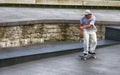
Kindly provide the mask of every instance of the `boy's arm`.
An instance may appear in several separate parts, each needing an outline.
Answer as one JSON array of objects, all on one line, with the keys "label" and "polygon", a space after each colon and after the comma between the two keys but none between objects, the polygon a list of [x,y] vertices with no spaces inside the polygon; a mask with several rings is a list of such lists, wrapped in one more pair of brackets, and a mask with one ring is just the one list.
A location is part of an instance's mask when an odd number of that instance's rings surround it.
[{"label": "boy's arm", "polygon": [[89,28],[92,26],[93,26],[93,24],[90,24],[86,25],[83,26],[82,24],[80,27],[80,29]]},{"label": "boy's arm", "polygon": [[83,35],[83,29],[81,27],[84,25],[80,24],[80,36],[82,39]]}]

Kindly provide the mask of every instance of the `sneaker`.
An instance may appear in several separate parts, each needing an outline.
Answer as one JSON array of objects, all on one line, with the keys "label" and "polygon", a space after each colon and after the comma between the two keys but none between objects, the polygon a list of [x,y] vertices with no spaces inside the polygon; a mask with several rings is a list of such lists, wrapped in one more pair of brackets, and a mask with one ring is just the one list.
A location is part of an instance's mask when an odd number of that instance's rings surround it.
[{"label": "sneaker", "polygon": [[84,53],[84,57],[85,56],[89,54]]},{"label": "sneaker", "polygon": [[94,53],[96,52],[92,53],[94,55],[97,53]]},{"label": "sneaker", "polygon": [[92,52],[90,51],[87,52],[90,54],[92,54]]},{"label": "sneaker", "polygon": [[89,51],[88,53],[94,55],[97,53]]}]

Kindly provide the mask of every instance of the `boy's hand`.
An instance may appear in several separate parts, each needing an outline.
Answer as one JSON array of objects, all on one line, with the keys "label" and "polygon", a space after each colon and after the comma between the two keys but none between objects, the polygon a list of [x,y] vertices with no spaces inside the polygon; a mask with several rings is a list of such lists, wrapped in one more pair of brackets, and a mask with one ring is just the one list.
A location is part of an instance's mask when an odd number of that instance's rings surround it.
[{"label": "boy's hand", "polygon": [[82,39],[83,35],[83,26],[80,26],[80,36]]},{"label": "boy's hand", "polygon": [[84,29],[84,26],[80,26],[80,29]]}]

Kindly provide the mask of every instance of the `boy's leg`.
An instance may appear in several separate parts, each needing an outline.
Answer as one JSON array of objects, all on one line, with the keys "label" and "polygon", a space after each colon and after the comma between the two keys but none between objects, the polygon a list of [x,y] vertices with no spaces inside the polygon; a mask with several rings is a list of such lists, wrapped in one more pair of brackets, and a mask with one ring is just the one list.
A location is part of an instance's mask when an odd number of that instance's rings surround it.
[{"label": "boy's leg", "polygon": [[97,39],[96,32],[91,32],[90,41],[91,39],[90,46],[90,51],[91,53],[95,53],[95,51],[97,44]]},{"label": "boy's leg", "polygon": [[84,37],[83,35],[84,41],[84,49],[83,53],[86,54],[88,54],[89,48],[89,36],[88,32],[84,31]]}]

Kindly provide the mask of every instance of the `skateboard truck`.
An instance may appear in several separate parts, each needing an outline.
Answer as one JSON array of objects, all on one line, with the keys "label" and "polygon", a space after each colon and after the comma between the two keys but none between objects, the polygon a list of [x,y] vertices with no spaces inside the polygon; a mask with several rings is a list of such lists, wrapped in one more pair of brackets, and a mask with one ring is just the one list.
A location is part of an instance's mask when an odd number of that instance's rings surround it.
[{"label": "skateboard truck", "polygon": [[86,54],[88,55],[83,55],[79,56],[81,57],[81,60],[87,60],[87,58],[92,58],[96,59],[96,54]]}]

